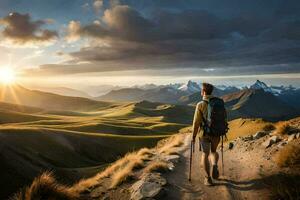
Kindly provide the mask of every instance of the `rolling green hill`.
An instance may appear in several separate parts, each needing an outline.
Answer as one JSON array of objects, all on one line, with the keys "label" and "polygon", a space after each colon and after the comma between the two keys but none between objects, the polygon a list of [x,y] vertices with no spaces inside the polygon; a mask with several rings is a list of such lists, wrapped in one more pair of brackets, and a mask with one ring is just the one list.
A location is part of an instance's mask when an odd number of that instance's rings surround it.
[{"label": "rolling green hill", "polygon": [[[29,107],[4,103],[0,103],[0,149],[1,175],[0,184],[5,186],[0,193],[0,199],[6,198],[23,186],[30,183],[32,179],[45,170],[53,170],[60,177],[64,177],[62,181],[66,183],[72,183],[84,177],[92,176],[108,164],[116,160],[128,152],[144,147],[154,147],[158,141],[175,133],[180,129],[190,125],[192,119],[193,107],[185,106],[175,106],[166,104],[154,103],[144,101],[139,103],[117,104],[112,105],[105,103],[108,107],[99,109],[97,106],[94,110],[84,111],[55,111],[43,110],[39,108]],[[10,181],[13,177],[14,181]]]}]

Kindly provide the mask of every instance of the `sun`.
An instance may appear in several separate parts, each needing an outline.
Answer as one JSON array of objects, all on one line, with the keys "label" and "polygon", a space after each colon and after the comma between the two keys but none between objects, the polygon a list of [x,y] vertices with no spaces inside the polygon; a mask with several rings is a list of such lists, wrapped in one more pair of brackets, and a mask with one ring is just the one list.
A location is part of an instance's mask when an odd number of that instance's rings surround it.
[{"label": "sun", "polygon": [[2,82],[4,84],[11,84],[15,82],[16,77],[15,72],[12,68],[4,67],[2,68],[0,68],[0,82]]}]

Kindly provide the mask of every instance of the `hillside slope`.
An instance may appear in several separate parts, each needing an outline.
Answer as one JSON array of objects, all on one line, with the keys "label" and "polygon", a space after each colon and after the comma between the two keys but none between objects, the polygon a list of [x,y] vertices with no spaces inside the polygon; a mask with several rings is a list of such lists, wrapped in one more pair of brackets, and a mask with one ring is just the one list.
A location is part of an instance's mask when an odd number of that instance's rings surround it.
[{"label": "hillside slope", "polygon": [[[0,184],[4,186],[0,193],[0,199],[5,199],[21,187],[29,183],[44,170],[53,170],[56,176],[63,177],[61,182],[69,184],[73,183],[82,178],[89,177],[93,175],[110,163],[125,155],[127,153],[145,147],[153,147],[160,140],[178,132],[178,130],[187,126],[191,123],[193,108],[191,107],[174,106],[166,104],[153,103],[143,102],[117,105],[103,109],[97,109],[88,112],[52,111],[46,111],[41,109],[4,103],[0,103],[0,158],[1,166],[0,177],[1,175]],[[186,117],[176,117],[175,114],[179,114]],[[12,177],[15,181],[11,182]]]},{"label": "hillside slope", "polygon": [[297,116],[299,113],[293,108],[284,102],[279,99],[279,98],[268,92],[262,90],[247,89],[231,94],[226,95],[222,97],[226,104],[228,111],[228,119],[245,118],[262,118],[266,120],[273,121],[283,120],[290,119]]},{"label": "hillside slope", "polygon": [[34,90],[30,90],[23,87],[19,85],[7,86],[2,85],[0,88],[1,95],[0,100],[4,102],[15,104],[23,105],[41,108],[49,110],[61,110],[84,111],[89,111],[97,109],[101,109],[106,108],[113,105],[111,103],[96,101],[90,99],[78,97],[61,96],[61,95]]},{"label": "hillside slope", "polygon": [[[232,145],[225,144],[224,151],[224,175],[221,174],[219,179],[213,180],[214,186],[210,187],[203,185],[204,174],[200,162],[200,153],[197,141],[193,157],[191,182],[188,181],[190,148],[190,138],[191,134],[186,128],[183,132],[167,139],[160,141],[156,147],[151,149],[144,148],[139,151],[129,154],[117,161],[95,176],[88,179],[82,180],[78,183],[71,186],[60,186],[65,189],[56,192],[70,196],[72,195],[77,199],[109,199],[113,200],[124,199],[172,199],[176,200],[191,199],[222,199],[226,200],[243,199],[260,199],[264,200],[279,199],[298,199],[299,195],[299,170],[300,164],[299,160],[294,165],[290,165],[285,168],[280,168],[275,158],[291,145],[300,145],[300,132],[292,141],[288,135],[280,135],[275,131],[260,132],[260,134],[255,134],[254,130],[250,129],[247,136],[235,138],[231,141]],[[300,123],[299,118],[290,121],[291,125],[296,129],[300,127]],[[263,144],[272,139],[275,135],[279,140],[267,147]],[[36,180],[33,185],[45,181],[45,177],[49,178],[50,174],[46,174]],[[41,195],[34,187],[30,192],[32,199],[37,195]],[[42,195],[54,195],[55,193],[42,192]],[[221,161],[219,161],[220,172],[222,172]],[[245,121],[245,125],[253,123],[250,121]],[[46,184],[46,188],[53,187]],[[17,200],[23,199],[20,195]]]}]

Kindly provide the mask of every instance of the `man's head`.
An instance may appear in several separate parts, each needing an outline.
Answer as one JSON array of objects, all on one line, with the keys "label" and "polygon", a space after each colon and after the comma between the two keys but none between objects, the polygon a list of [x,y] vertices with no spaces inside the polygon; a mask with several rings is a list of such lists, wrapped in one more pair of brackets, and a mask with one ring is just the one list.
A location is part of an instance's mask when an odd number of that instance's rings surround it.
[{"label": "man's head", "polygon": [[201,94],[203,96],[207,95],[211,95],[213,91],[214,87],[212,84],[206,83],[202,83],[202,87]]}]

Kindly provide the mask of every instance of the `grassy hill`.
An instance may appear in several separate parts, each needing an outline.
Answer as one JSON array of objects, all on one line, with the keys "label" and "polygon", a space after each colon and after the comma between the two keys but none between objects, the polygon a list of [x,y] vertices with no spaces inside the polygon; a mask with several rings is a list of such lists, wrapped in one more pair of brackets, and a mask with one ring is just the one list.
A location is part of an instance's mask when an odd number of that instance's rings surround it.
[{"label": "grassy hill", "polygon": [[230,140],[234,139],[238,137],[243,137],[248,135],[252,135],[259,131],[263,130],[264,127],[269,123],[261,119],[245,119],[239,118],[229,122],[229,130],[227,134],[228,140]]},{"label": "grassy hill", "polygon": [[96,101],[89,99],[80,97],[76,97],[64,96],[51,93],[44,92],[36,90],[31,90],[23,87],[19,85],[5,86],[1,85],[0,88],[0,94],[1,92],[0,101],[15,104],[41,108],[48,110],[57,110],[86,111],[90,111],[100,109],[104,109],[110,106],[113,106],[113,104],[106,102]]},{"label": "grassy hill", "polygon": [[[0,162],[2,163],[0,169],[0,184],[5,186],[0,193],[0,199],[5,199],[19,188],[30,183],[34,177],[46,170],[53,170],[58,176],[63,178],[62,182],[68,183],[72,183],[84,177],[92,176],[108,164],[116,160],[128,152],[144,147],[154,147],[158,141],[175,133],[180,129],[190,125],[192,118],[193,108],[186,106],[175,106],[166,104],[154,103],[144,101],[139,103],[119,104],[115,104],[104,108],[78,112],[70,111],[51,111],[30,107],[4,103],[0,103]],[[13,177],[14,181],[10,181]]]}]

